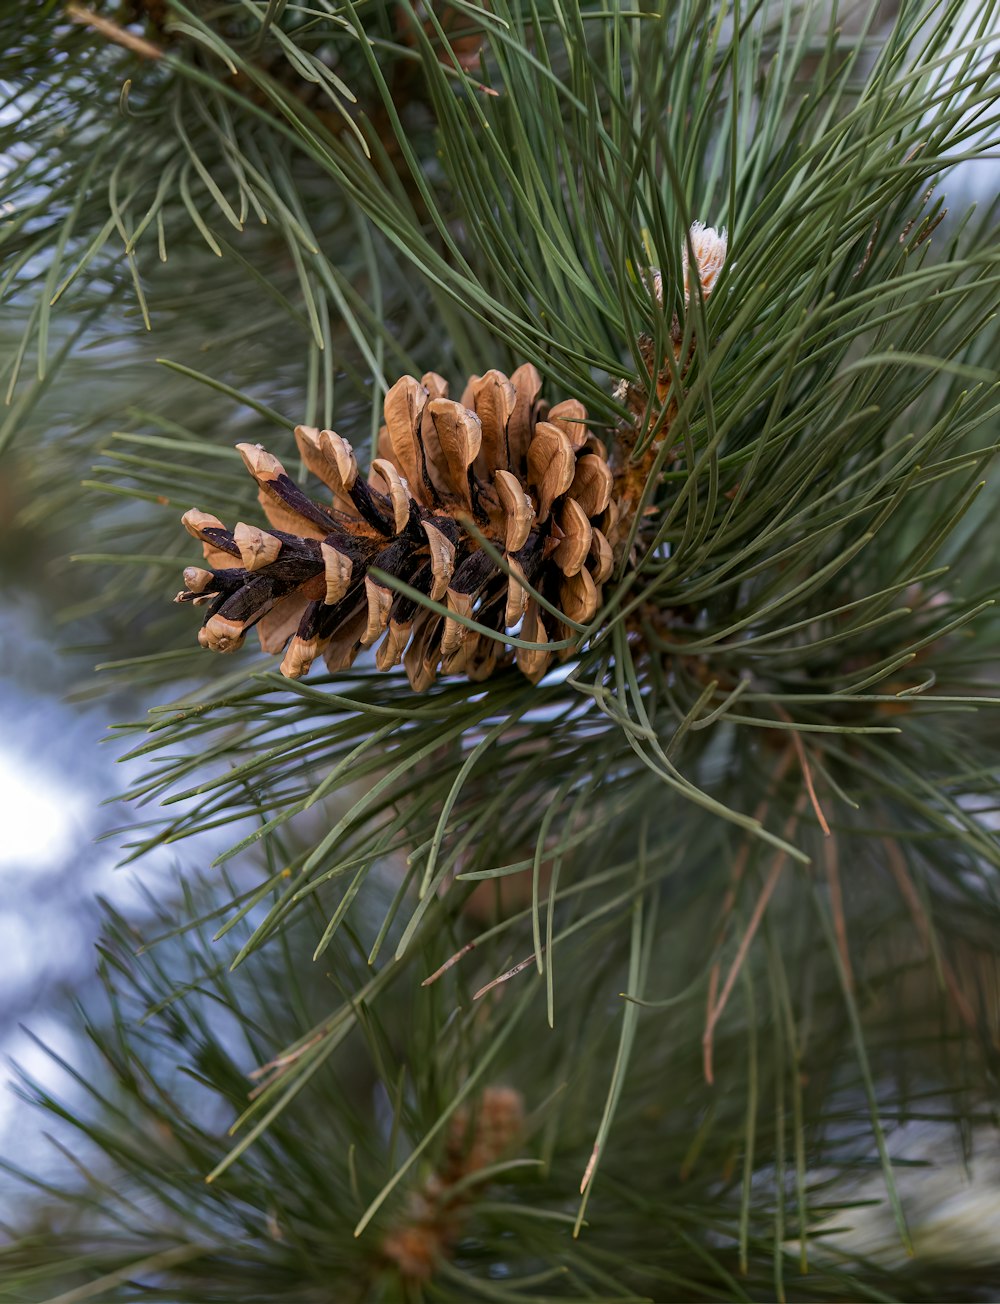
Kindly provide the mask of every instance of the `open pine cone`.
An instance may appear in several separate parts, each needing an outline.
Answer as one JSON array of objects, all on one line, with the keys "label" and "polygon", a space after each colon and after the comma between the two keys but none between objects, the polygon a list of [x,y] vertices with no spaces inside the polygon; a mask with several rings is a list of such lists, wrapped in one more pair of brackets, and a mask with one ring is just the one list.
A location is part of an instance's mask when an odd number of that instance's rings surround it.
[{"label": "open pine cone", "polygon": [[[199,643],[218,652],[234,651],[255,624],[265,653],[285,650],[281,673],[297,679],[322,655],[331,672],[349,667],[360,650],[381,640],[374,660],[381,671],[403,662],[414,691],[424,691],[440,671],[482,681],[511,658],[502,637],[487,637],[381,584],[373,570],[397,577],[418,592],[502,635],[520,625],[519,637],[536,645],[573,638],[573,630],[528,595],[523,579],[571,621],[586,626],[599,610],[602,583],[611,575],[618,514],[604,445],[586,429],[587,411],[573,398],[550,407],[539,399],[541,379],[535,367],[525,364],[509,378],[495,369],[470,380],[460,402],[450,401],[446,382],[436,373],[399,379],[386,394],[379,450],[366,482],[361,476],[350,443],[331,431],[299,426],[294,433],[302,459],[333,494],[329,507],[314,502],[291,480],[275,457],[252,443],[237,446],[256,481],[270,531],[240,523],[231,534],[216,517],[192,509],[182,518],[186,529],[203,543],[207,567],[188,567],[178,601],[208,606]],[[512,659],[529,679],[537,682],[552,661],[550,650],[515,648]],[[510,575],[484,550],[469,523],[504,557]]]}]

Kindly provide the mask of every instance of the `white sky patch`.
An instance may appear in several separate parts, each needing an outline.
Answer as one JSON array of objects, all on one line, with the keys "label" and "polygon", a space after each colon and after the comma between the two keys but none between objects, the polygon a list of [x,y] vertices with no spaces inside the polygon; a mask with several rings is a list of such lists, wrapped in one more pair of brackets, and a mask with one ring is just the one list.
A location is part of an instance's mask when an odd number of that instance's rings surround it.
[{"label": "white sky patch", "polygon": [[0,808],[3,812],[2,833],[0,837],[0,870],[52,867],[66,860],[82,837],[86,838],[88,804],[82,794],[75,793],[64,776],[57,770],[22,753],[0,748]]}]

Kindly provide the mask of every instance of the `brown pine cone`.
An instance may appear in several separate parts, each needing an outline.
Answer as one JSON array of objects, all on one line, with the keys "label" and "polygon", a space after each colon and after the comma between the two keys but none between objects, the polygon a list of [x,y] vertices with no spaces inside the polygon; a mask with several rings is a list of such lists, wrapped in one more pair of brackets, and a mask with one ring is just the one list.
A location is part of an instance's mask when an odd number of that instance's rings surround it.
[{"label": "brown pine cone", "polygon": [[[254,478],[270,531],[241,523],[230,534],[216,517],[192,510],[182,518],[186,529],[203,543],[207,567],[188,567],[178,601],[208,606],[198,641],[215,651],[235,651],[255,624],[264,652],[286,649],[280,669],[288,677],[299,678],[320,655],[332,672],[349,667],[361,649],[381,641],[374,660],[383,671],[403,661],[414,691],[426,690],[439,672],[483,680],[512,658],[501,636],[519,625],[519,637],[540,644],[573,638],[573,630],[528,595],[521,578],[576,625],[589,625],[600,606],[602,583],[611,575],[618,516],[605,446],[586,429],[587,411],[575,398],[550,407],[539,399],[542,381],[534,366],[524,365],[510,379],[495,369],[470,379],[460,402],[451,401],[441,376],[403,377],[386,394],[379,450],[366,482],[360,475],[350,443],[330,431],[299,426],[294,433],[303,461],[333,494],[330,507],[315,503],[288,477],[278,459],[255,444],[237,445]],[[387,587],[371,571],[392,575],[456,613],[496,632],[497,638],[479,633]],[[551,650],[516,648],[512,657],[525,676],[537,683],[552,661]],[[509,576],[480,545],[472,526],[506,559]]]}]

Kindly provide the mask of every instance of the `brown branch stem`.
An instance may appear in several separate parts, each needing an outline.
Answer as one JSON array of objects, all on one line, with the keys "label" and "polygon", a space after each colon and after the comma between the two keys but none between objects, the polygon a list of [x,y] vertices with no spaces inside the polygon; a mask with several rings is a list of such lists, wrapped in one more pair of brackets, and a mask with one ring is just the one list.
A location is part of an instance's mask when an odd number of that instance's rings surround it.
[{"label": "brown branch stem", "polygon": [[130,32],[112,20],[98,14],[82,5],[71,0],[65,7],[65,14],[72,21],[92,29],[109,41],[127,49],[143,58],[150,60],[158,60],[163,57],[164,51],[151,42]]},{"label": "brown branch stem", "polygon": [[893,839],[883,838],[883,842],[890,871],[909,910],[915,927],[930,955],[937,964],[941,978],[961,1020],[969,1027],[974,1029],[976,1025],[975,1014],[960,988],[951,965],[936,945],[931,924],[898,844]]},{"label": "brown branch stem", "polygon": [[[725,1008],[753,941],[758,931],[768,904],[775,889],[788,856],[787,851],[779,850],[776,855],[728,973],[720,995],[714,1005],[709,1009],[702,1039],[703,1069],[706,1082],[711,1086],[714,1081],[713,1058],[715,1028]],[[782,835],[785,842],[792,836],[800,817],[804,802],[801,795],[793,812],[786,822]]]}]

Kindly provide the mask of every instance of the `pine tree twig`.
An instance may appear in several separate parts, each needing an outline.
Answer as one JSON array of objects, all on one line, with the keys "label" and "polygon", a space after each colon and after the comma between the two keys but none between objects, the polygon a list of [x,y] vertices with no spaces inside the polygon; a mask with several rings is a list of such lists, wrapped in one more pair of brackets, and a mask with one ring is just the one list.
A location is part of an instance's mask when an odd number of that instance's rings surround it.
[{"label": "pine tree twig", "polygon": [[293,1064],[305,1053],[320,1043],[323,1039],[323,1033],[319,1033],[289,1053],[278,1057],[250,1071],[248,1076],[253,1080],[263,1079],[265,1075],[272,1074],[267,1080],[259,1083],[248,1096],[252,1101],[258,1095],[278,1077],[284,1069]]},{"label": "pine tree twig", "polygon": [[835,838],[824,844],[824,861],[827,880],[829,888],[834,929],[848,991],[854,991],[854,978],[849,949],[839,870],[839,847]]},{"label": "pine tree twig", "polygon": [[[796,728],[791,729],[792,742],[795,747],[812,806],[825,836],[830,838],[831,832],[817,797],[813,780],[811,769],[800,733]],[[787,723],[792,724],[792,717],[779,704],[777,711],[780,717]]]},{"label": "pine tree twig", "polygon": [[502,974],[492,980],[475,993],[473,999],[477,1000],[494,988],[512,978],[521,972],[535,960],[535,953],[532,954]]},{"label": "pine tree twig", "polygon": [[434,983],[467,954],[474,949],[477,944],[471,940],[451,956],[435,971],[421,982],[421,987],[428,987]]},{"label": "pine tree twig", "polygon": [[914,884],[898,844],[890,838],[883,838],[882,843],[885,850],[888,867],[910,912],[914,924],[931,958],[936,962],[942,980],[960,1018],[967,1027],[974,1030],[976,1026],[975,1014],[960,988],[950,963],[937,947],[927,913]]},{"label": "pine tree twig", "polygon": [[[731,872],[730,881],[722,902],[720,923],[714,948],[717,952],[722,946],[753,843],[745,839],[738,853]],[[755,823],[763,824],[773,799],[790,766],[794,752],[792,747],[786,747],[775,768],[768,791],[752,813]],[[710,1017],[715,1004],[721,972],[721,960],[716,960],[710,973],[706,1005],[706,1022]]]},{"label": "pine tree twig", "polygon": [[595,1142],[594,1146],[583,1175],[580,1185],[580,1195],[584,1194],[593,1174],[600,1151],[600,1142]]},{"label": "pine tree twig", "polygon": [[[734,985],[758,930],[787,858],[788,853],[782,850],[777,853],[771,868],[730,968],[721,992],[714,1006],[710,1006],[702,1038],[704,1078],[709,1085],[714,1084],[713,1056],[715,1028],[727,1004]],[[804,806],[804,795],[800,795],[793,812],[786,822],[782,836],[787,841],[793,834]]]},{"label": "pine tree twig", "polygon": [[65,7],[65,14],[72,21],[91,28],[113,43],[128,49],[143,58],[154,61],[163,58],[164,51],[151,42],[130,32],[115,22],[71,0]]}]

